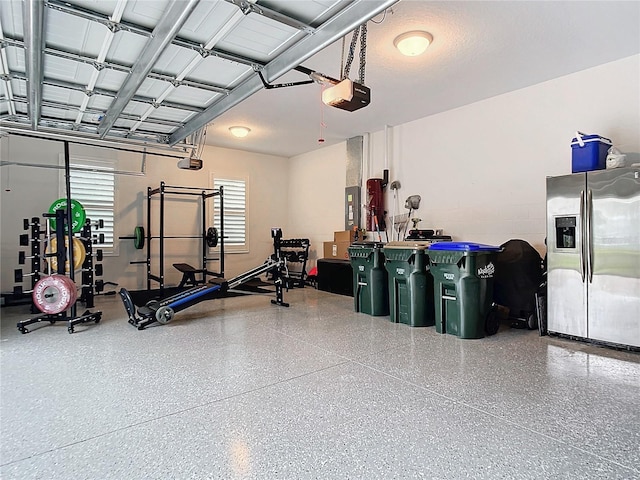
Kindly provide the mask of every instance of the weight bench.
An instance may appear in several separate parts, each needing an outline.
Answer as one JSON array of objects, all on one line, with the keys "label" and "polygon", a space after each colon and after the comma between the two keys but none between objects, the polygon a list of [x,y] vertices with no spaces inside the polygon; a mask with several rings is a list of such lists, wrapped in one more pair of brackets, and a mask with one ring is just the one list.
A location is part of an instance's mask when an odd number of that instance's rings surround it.
[{"label": "weight bench", "polygon": [[179,285],[179,289],[187,285],[197,286],[197,285],[205,283],[204,280],[198,281],[195,276],[197,274],[204,274],[206,270],[202,269],[196,269],[192,266],[188,264],[184,263],[176,263],[172,265],[179,271],[183,273],[183,276]]}]

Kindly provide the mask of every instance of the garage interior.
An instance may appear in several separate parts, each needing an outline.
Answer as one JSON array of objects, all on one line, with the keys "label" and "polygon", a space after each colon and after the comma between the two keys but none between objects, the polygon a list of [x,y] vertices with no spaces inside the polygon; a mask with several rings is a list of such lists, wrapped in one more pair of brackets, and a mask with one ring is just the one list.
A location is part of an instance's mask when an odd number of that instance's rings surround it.
[{"label": "garage interior", "polygon": [[[455,241],[499,246],[511,239],[524,239],[543,257],[547,252],[547,178],[572,174],[572,140],[582,132],[607,138],[625,156],[627,167],[640,163],[640,3],[619,1],[567,2],[441,2],[405,0],[48,0],[0,1],[0,291],[0,477],[8,479],[141,478],[640,478],[640,356],[632,346],[640,344],[640,312],[631,310],[623,347],[514,327],[504,320],[495,335],[466,339],[354,309],[353,291],[337,295],[305,276],[330,256],[326,250],[356,222],[371,240],[386,243],[400,236],[395,221],[439,232]],[[90,227],[95,240],[72,275],[81,295],[88,261],[102,288],[68,306],[78,316],[93,312],[68,335],[67,321],[35,323],[25,336],[15,325],[32,316],[30,269],[34,244],[52,247],[45,231],[51,204],[67,197],[71,173],[75,182],[86,181],[86,215],[103,222]],[[131,325],[118,290],[137,292],[138,308],[146,290],[166,296],[188,277],[174,265],[193,265],[229,282],[274,257],[274,228],[287,240],[308,240],[304,284],[283,289],[285,306],[272,304],[274,279],[262,275],[255,290],[197,302],[168,320],[139,330]],[[383,194],[386,226],[368,228],[367,180],[389,178]],[[416,30],[431,41],[423,54],[403,56],[394,45],[403,34]],[[339,85],[367,87],[371,98],[356,105],[329,99]],[[628,268],[640,282],[640,225],[630,225],[624,234],[636,239]],[[225,192],[222,213],[219,198],[168,194],[161,204],[158,193],[165,185],[189,192]],[[103,215],[99,196],[105,191],[101,174],[110,177],[110,213]],[[618,303],[632,304],[639,282]],[[215,246],[202,237],[211,227],[217,232]],[[18,282],[27,301],[12,302]],[[420,196],[419,208],[407,210],[410,197]],[[233,127],[245,127],[245,137],[232,136]],[[351,191],[360,193],[360,200],[349,204]],[[33,234],[34,217],[43,229]]]}]

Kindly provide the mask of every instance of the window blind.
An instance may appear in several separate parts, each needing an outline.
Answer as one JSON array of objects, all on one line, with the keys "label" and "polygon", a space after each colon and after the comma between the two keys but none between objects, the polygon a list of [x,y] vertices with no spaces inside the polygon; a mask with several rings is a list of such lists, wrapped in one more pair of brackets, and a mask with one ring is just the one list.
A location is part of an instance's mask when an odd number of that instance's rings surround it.
[{"label": "window blind", "polygon": [[90,170],[95,166],[77,163],[70,163],[70,172],[71,198],[81,203],[85,209],[86,215],[93,223],[103,219],[104,227],[95,232],[104,234],[105,242],[99,246],[107,253],[113,252],[114,246],[114,218],[115,196],[115,175],[112,167],[106,167],[102,165],[96,170]]},{"label": "window blind", "polygon": [[[247,247],[246,200],[246,180],[214,178],[214,188],[223,188],[225,248],[230,247]],[[214,197],[214,225],[220,230],[220,197]]]}]

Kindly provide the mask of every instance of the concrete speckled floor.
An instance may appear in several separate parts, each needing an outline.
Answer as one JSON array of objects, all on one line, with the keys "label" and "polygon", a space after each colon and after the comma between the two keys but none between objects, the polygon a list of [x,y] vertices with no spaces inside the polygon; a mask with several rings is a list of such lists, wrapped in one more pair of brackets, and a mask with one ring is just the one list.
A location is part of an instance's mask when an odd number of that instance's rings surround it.
[{"label": "concrete speckled floor", "polygon": [[100,325],[77,326],[74,335],[68,335],[65,324],[35,326],[28,335],[19,334],[15,322],[29,317],[27,306],[1,309],[0,472],[1,479],[353,479],[430,478],[435,479],[640,478],[640,356],[503,327],[496,336],[476,341],[437,334],[434,328],[413,328],[353,311],[353,299],[305,288],[285,293],[290,309],[273,306],[265,296],[249,296],[204,302],[178,314],[172,323],[138,331],[128,324],[118,297],[100,297],[97,306],[104,314]]}]

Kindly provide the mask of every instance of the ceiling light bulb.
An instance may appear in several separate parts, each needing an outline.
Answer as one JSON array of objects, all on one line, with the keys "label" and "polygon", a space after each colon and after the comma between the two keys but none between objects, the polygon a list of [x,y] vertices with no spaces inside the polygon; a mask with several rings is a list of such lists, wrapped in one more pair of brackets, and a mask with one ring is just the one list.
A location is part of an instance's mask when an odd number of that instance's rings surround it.
[{"label": "ceiling light bulb", "polygon": [[416,56],[422,54],[433,41],[433,37],[430,33],[423,31],[411,31],[402,34],[395,38],[394,43],[396,47],[403,55],[410,56]]},{"label": "ceiling light bulb", "polygon": [[233,126],[229,128],[229,130],[232,135],[238,138],[243,138],[247,136],[251,130],[247,127],[241,126]]}]

